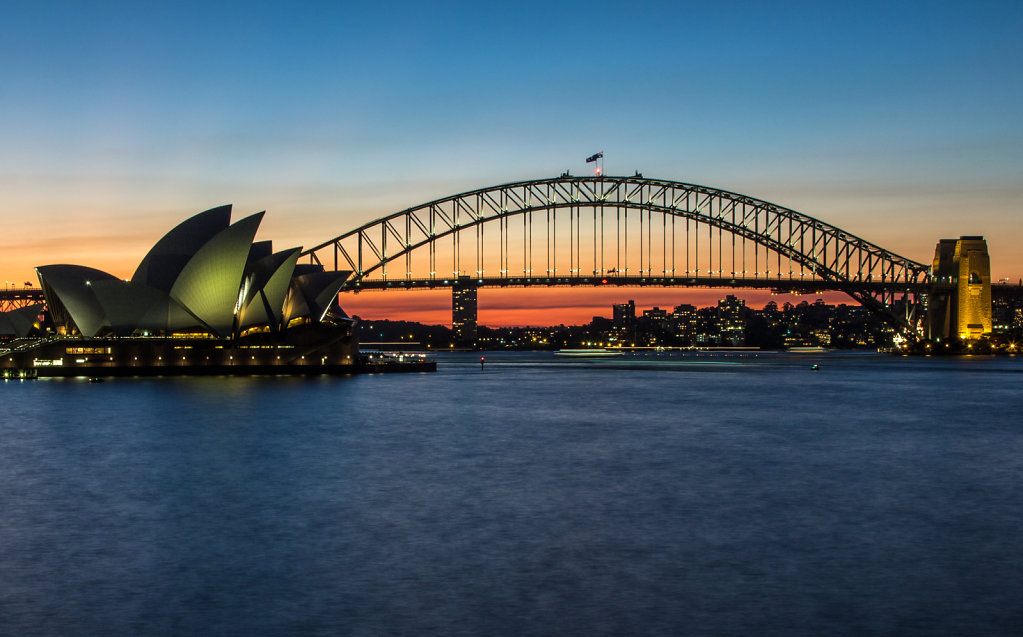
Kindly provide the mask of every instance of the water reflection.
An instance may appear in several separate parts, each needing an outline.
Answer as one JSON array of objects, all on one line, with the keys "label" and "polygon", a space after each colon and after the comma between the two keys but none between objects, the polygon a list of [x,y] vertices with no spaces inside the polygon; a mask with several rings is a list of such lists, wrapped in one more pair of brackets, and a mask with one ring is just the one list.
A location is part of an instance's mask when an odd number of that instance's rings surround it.
[{"label": "water reflection", "polygon": [[488,353],[484,372],[475,353],[441,355],[438,373],[341,377],[118,379],[99,385],[69,380],[0,385],[9,418],[0,423],[0,571],[6,575],[0,603],[5,624],[12,633],[429,634],[708,634],[1013,633],[1023,595],[1023,506],[1016,495],[1023,472],[1023,440],[1015,415],[1020,365],[1012,359],[902,359],[872,355],[635,356],[584,362],[535,353]]}]

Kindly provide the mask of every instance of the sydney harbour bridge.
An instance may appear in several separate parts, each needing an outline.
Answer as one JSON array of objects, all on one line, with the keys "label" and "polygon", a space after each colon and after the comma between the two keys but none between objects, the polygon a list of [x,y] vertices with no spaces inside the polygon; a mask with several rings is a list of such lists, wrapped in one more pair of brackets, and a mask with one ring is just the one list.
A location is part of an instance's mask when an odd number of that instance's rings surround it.
[{"label": "sydney harbour bridge", "polygon": [[[328,269],[353,271],[341,293],[365,290],[553,286],[683,286],[753,288],[790,292],[842,291],[908,335],[919,333],[926,296],[944,283],[931,279],[931,266],[894,253],[822,220],[751,196],[700,185],[635,176],[572,176],[566,173],[559,177],[516,182],[468,191],[399,211],[338,235],[303,252],[303,257]],[[38,290],[3,290],[0,301],[8,307],[42,298]]]},{"label": "sydney harbour bridge", "polygon": [[646,178],[638,174],[628,177],[572,176],[516,182],[457,194],[397,212],[323,242],[303,254],[328,268],[353,270],[347,290],[530,286],[688,286],[754,288],[796,292],[842,291],[902,329],[913,329],[919,319],[921,296],[930,288],[929,265],[905,258],[818,219],[781,206],[741,194],[694,184]]}]

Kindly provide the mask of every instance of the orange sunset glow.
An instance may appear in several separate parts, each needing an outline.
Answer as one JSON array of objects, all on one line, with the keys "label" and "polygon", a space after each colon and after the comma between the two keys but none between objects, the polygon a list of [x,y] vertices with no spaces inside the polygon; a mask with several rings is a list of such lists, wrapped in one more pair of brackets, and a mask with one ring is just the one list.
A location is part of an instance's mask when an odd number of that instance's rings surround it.
[{"label": "orange sunset glow", "polygon": [[[773,10],[770,29],[747,24],[742,46],[712,64],[704,53],[721,45],[715,30],[689,33],[690,45],[679,47],[673,24],[707,12],[709,24],[744,23],[739,14],[713,7],[661,9],[670,19],[654,21],[634,32],[612,12],[546,7],[550,17],[521,24],[544,34],[544,45],[508,55],[482,32],[473,35],[473,46],[425,46],[419,23],[459,24],[451,7],[414,14],[416,38],[365,37],[396,16],[368,22],[366,31],[326,29],[314,10],[300,29],[279,16],[265,24],[240,22],[234,10],[187,20],[186,36],[164,30],[172,16],[150,22],[136,11],[84,10],[53,36],[37,17],[5,33],[7,59],[19,61],[5,72],[4,139],[0,151],[0,285],[36,284],[35,266],[78,263],[129,278],[146,251],[168,228],[203,210],[231,202],[235,218],[267,210],[258,238],[273,238],[276,249],[314,246],[393,213],[473,189],[561,175],[642,175],[736,192],[800,212],[918,263],[929,264],[939,239],[982,234],[989,245],[992,281],[1023,279],[1023,227],[1018,220],[1023,201],[1021,104],[1015,51],[1018,38],[1005,11],[995,11],[1004,41],[988,25],[972,38],[947,37],[936,27],[913,43],[875,34],[873,22],[917,25],[923,17],[843,10],[841,20],[807,22],[791,32]],[[771,297],[765,291],[691,290],[485,289],[480,291],[480,321],[492,325],[579,323],[606,312],[610,304],[634,297],[639,306],[706,305],[732,292],[757,307]],[[361,293],[341,299],[354,314],[449,323],[450,292]],[[586,64],[594,34],[621,30],[630,37],[605,39],[600,64]],[[485,272],[523,272],[521,264],[494,264],[495,244],[488,238]],[[128,39],[109,35],[136,18],[147,25]],[[474,274],[477,267],[443,263],[439,275]],[[599,90],[599,107],[591,98],[609,77],[621,78],[614,90]],[[412,260],[416,278],[428,270],[419,254]],[[966,26],[951,9],[950,24]],[[562,22],[590,26],[564,30]],[[584,271],[605,269],[583,261]],[[741,98],[743,86],[758,99]],[[260,42],[254,51],[238,42]]]},{"label": "orange sunset glow", "polygon": [[[774,295],[767,291],[694,288],[659,289],[623,287],[597,288],[566,288],[532,287],[480,289],[479,294],[479,324],[497,327],[521,326],[580,325],[588,323],[596,316],[611,317],[611,304],[635,300],[638,312],[655,306],[669,310],[680,304],[688,304],[700,307],[714,305],[729,293],[745,300],[748,306],[758,308],[772,300],[780,306],[787,302],[796,304],[821,298],[830,303],[856,303],[843,293],[800,296],[788,294]],[[446,289],[429,291],[364,291],[357,293],[342,293],[340,300],[343,308],[351,315],[370,320],[388,319],[420,322],[428,324],[451,325],[451,291]]]}]

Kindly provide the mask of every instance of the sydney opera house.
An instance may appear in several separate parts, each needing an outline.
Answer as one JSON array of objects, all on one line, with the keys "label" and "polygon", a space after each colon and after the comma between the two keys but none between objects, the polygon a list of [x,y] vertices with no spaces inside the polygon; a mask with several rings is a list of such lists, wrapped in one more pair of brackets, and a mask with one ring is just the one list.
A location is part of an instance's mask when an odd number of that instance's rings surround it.
[{"label": "sydney opera house", "polygon": [[337,302],[338,293],[351,272],[326,270],[320,265],[298,263],[301,247],[273,252],[271,241],[253,241],[264,213],[254,214],[231,224],[231,205],[209,209],[184,221],[157,241],[127,281],[93,268],[77,265],[47,265],[36,268],[45,300],[45,313],[37,306],[0,314],[0,330],[27,337],[10,342],[6,352],[0,352],[0,368],[7,370],[35,369],[41,375],[74,375],[105,374],[350,372],[360,365],[358,345],[352,335],[351,322]]}]

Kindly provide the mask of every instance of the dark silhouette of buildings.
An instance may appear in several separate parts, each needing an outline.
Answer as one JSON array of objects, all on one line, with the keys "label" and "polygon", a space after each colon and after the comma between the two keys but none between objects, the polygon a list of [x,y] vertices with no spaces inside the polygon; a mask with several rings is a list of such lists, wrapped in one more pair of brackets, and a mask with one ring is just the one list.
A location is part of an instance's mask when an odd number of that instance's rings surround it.
[{"label": "dark silhouette of buildings", "polygon": [[[688,304],[680,304],[670,311],[656,307],[637,313],[634,301],[612,305],[610,318],[596,315],[589,324],[573,326],[491,328],[477,326],[475,346],[482,349],[521,349],[554,350],[566,348],[649,347],[747,347],[774,350],[790,348],[892,349],[895,329],[865,307],[855,303],[831,305],[818,298],[815,302],[769,302],[761,309],[749,308],[741,298],[728,294],[715,305],[701,308]],[[473,347],[446,326],[428,326],[410,322],[357,320],[354,330],[360,340],[368,342],[389,341],[392,348],[450,349],[454,347]],[[1003,293],[994,296],[992,333],[972,346],[953,338],[941,343],[941,353],[975,353],[994,350],[1011,353],[1023,345],[1023,293],[1014,295]],[[940,351],[924,342],[921,351]]]},{"label": "dark silhouette of buildings", "polygon": [[[660,308],[648,309],[635,316],[635,303],[618,304],[612,307],[612,318],[596,317],[586,325],[568,326],[493,328],[478,325],[475,346],[484,349],[547,349],[605,347],[757,347],[767,349],[780,349],[788,347],[815,347],[876,349],[891,346],[893,329],[860,305],[829,305],[822,301],[778,304],[770,302],[762,309],[750,309],[742,299],[729,295],[714,306],[700,308],[682,303],[669,312]],[[357,320],[354,330],[359,340],[369,343],[388,342],[392,348],[449,349],[453,347],[473,347],[460,339],[456,330],[443,326],[430,326],[401,321],[371,321]]]}]

